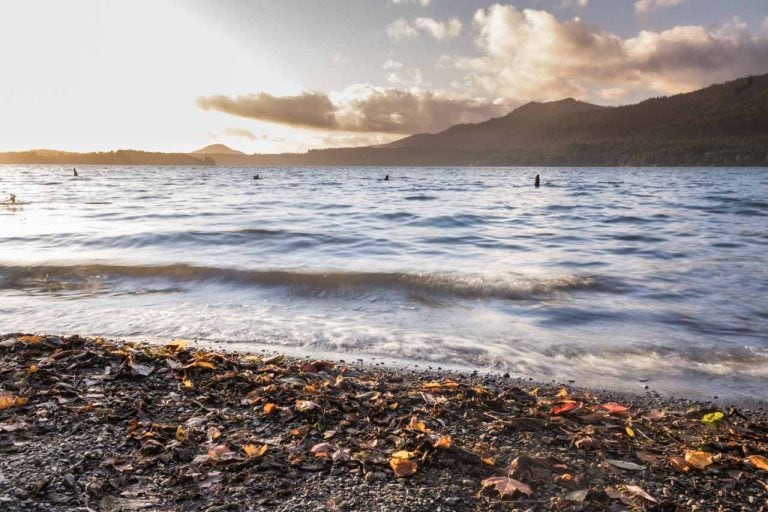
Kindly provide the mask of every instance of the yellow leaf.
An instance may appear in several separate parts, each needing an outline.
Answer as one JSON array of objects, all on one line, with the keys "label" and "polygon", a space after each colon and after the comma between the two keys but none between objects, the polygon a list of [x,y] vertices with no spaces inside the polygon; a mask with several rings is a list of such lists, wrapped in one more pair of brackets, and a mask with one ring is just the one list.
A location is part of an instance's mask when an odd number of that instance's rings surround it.
[{"label": "yellow leaf", "polygon": [[411,475],[416,472],[418,467],[416,463],[406,458],[392,457],[389,462],[392,469],[397,477],[403,477]]},{"label": "yellow leaf", "polygon": [[36,373],[38,370],[38,366],[35,364],[31,364],[26,372],[30,375]]},{"label": "yellow leaf", "polygon": [[172,341],[166,345],[166,348],[170,349],[174,351],[179,351],[187,347],[189,343],[187,340],[179,339]]},{"label": "yellow leaf", "polygon": [[566,388],[562,388],[556,395],[558,397],[565,398],[569,397],[569,393],[567,389]]},{"label": "yellow leaf", "polygon": [[748,463],[756,467],[765,471],[768,471],[768,458],[758,455],[752,455],[746,458]]},{"label": "yellow leaf", "polygon": [[194,387],[194,385],[192,381],[187,377],[185,377],[182,382],[183,387],[186,389],[193,389]]},{"label": "yellow leaf", "polygon": [[685,461],[691,465],[699,469],[704,469],[713,463],[713,455],[710,453],[702,451],[686,450],[685,455]]},{"label": "yellow leaf", "polygon": [[625,429],[628,436],[633,438],[635,437],[635,433],[633,429],[631,427],[627,426],[626,429]]},{"label": "yellow leaf", "polygon": [[452,441],[451,436],[447,435],[442,435],[442,437],[441,435],[435,444],[434,443],[435,448],[441,448],[446,449],[451,447],[452,443]]},{"label": "yellow leaf", "polygon": [[179,425],[177,428],[175,436],[177,441],[180,442],[184,442],[187,438],[187,432],[185,428],[183,426]]},{"label": "yellow leaf", "polygon": [[706,414],[702,417],[701,422],[710,426],[714,426],[724,418],[724,413],[720,411],[716,411],[711,413]]},{"label": "yellow leaf", "polygon": [[249,443],[244,446],[243,449],[248,458],[260,457],[264,455],[267,451],[269,447],[265,444],[260,445],[262,446],[257,446],[253,444]]}]

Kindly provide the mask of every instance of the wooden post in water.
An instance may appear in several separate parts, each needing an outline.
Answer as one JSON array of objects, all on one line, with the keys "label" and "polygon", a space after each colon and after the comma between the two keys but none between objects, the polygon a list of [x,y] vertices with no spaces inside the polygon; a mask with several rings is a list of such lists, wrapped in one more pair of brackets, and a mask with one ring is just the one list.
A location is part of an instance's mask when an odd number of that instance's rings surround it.
[{"label": "wooden post in water", "polygon": [[534,188],[539,188],[540,186],[540,177],[538,173],[535,178]]}]

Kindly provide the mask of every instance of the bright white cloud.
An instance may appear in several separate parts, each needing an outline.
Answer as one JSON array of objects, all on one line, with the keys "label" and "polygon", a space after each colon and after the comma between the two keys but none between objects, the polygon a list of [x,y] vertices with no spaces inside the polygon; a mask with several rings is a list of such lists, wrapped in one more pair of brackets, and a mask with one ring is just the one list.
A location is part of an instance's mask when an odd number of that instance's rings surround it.
[{"label": "bright white cloud", "polygon": [[403,63],[392,59],[387,59],[382,66],[384,70],[401,68],[403,67]]},{"label": "bright white cloud", "polygon": [[644,14],[656,9],[672,7],[681,4],[686,0],[636,0],[634,6],[636,13],[640,14]]},{"label": "bright white cloud", "polygon": [[633,38],[623,38],[613,33],[586,25],[578,18],[562,22],[546,11],[528,9],[521,11],[512,6],[497,5],[478,11],[473,18],[477,33],[476,43],[482,54],[478,57],[444,57],[441,64],[466,71],[471,83],[492,94],[512,100],[555,99],[571,96],[583,99],[616,102],[642,94],[647,95],[683,92],[714,82],[754,73],[764,73],[768,55],[768,40],[751,35],[735,20],[729,25],[710,30],[700,26],[680,26],[659,32],[643,31]]},{"label": "bright white cloud", "polygon": [[426,34],[437,40],[444,40],[455,38],[461,32],[462,26],[461,21],[456,18],[452,18],[445,22],[436,20],[431,18],[419,17],[411,21],[402,18],[397,20],[388,26],[386,30],[387,34],[392,41],[410,40],[415,39],[419,34],[419,32]]}]

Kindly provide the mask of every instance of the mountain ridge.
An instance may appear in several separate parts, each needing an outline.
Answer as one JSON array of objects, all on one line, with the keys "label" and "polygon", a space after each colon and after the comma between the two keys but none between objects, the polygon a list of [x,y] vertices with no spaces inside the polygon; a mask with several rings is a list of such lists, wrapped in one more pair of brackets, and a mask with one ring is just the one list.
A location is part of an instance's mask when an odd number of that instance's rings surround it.
[{"label": "mountain ridge", "polygon": [[548,102],[528,102],[503,116],[472,124],[459,124],[437,133],[414,134],[387,144],[354,148],[315,149],[305,153],[259,154],[248,155],[221,144],[210,145],[188,154],[167,154],[138,152],[78,154],[60,152],[57,162],[52,162],[49,155],[34,152],[0,153],[0,163],[78,163],[92,158],[86,155],[99,155],[97,163],[116,163],[160,165],[166,161],[176,165],[261,166],[641,166],[768,166],[768,74],[744,77],[673,96],[650,98],[634,104],[619,106],[600,106],[569,98]]}]

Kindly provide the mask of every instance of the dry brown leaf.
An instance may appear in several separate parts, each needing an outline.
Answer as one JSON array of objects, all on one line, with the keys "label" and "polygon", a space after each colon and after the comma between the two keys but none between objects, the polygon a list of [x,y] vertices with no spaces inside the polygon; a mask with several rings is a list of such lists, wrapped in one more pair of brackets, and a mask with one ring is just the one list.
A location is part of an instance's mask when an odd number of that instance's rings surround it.
[{"label": "dry brown leaf", "polygon": [[22,342],[28,343],[35,344],[41,343],[43,339],[41,336],[31,335],[25,335],[19,337],[18,340]]},{"label": "dry brown leaf", "polygon": [[435,448],[441,448],[446,449],[451,447],[452,445],[452,440],[450,435],[441,435],[437,440],[434,445]]},{"label": "dry brown leaf", "polygon": [[38,371],[38,366],[35,364],[33,364],[28,367],[27,372],[30,376]]},{"label": "dry brown leaf", "polygon": [[263,407],[263,412],[267,415],[271,414],[272,413],[277,409],[277,405],[271,402],[266,404]]},{"label": "dry brown leaf", "polygon": [[217,427],[213,426],[207,430],[207,438],[209,442],[215,441],[221,437],[221,432]]},{"label": "dry brown leaf", "polygon": [[219,462],[225,462],[233,460],[237,458],[236,453],[231,450],[226,444],[222,444],[209,449],[208,454],[209,459]]},{"label": "dry brown leaf", "polygon": [[638,496],[643,498],[654,503],[658,502],[644,490],[638,486],[634,485],[626,485],[625,490],[634,496]]},{"label": "dry brown leaf", "polygon": [[690,450],[686,450],[685,455],[685,461],[691,465],[699,469],[704,469],[713,463],[713,455],[709,452]]},{"label": "dry brown leaf", "polygon": [[319,443],[312,447],[310,451],[315,457],[329,459],[332,457],[332,453],[336,451],[336,447],[329,443]]},{"label": "dry brown leaf", "polygon": [[627,412],[630,408],[619,404],[614,402],[609,402],[611,403],[601,404],[600,407],[605,410],[612,414],[619,414]]},{"label": "dry brown leaf", "polygon": [[179,351],[187,347],[189,343],[187,340],[179,339],[178,340],[174,340],[167,344],[166,343],[166,348],[167,348],[174,351]]},{"label": "dry brown leaf", "polygon": [[179,425],[177,428],[176,432],[175,437],[178,442],[183,442],[187,439],[188,435],[187,436],[187,431],[183,426]]},{"label": "dry brown leaf", "polygon": [[643,451],[635,451],[635,456],[641,461],[648,464],[655,465],[659,464],[660,462],[664,460],[662,456],[654,454],[649,452]]},{"label": "dry brown leaf", "polygon": [[760,455],[752,455],[746,458],[746,460],[748,463],[759,469],[766,471],[768,471],[768,458]]},{"label": "dry brown leaf", "polygon": [[483,489],[490,487],[494,487],[498,491],[501,496],[511,496],[516,492],[520,492],[529,496],[532,494],[532,489],[526,484],[515,479],[507,477],[491,477],[482,481],[482,485]]},{"label": "dry brown leaf", "polygon": [[692,466],[681,457],[672,457],[669,461],[673,468],[684,473],[689,472]]},{"label": "dry brown leaf", "polygon": [[252,458],[259,457],[263,456],[268,450],[268,445],[264,444],[257,446],[253,444],[249,443],[242,448],[248,458]]},{"label": "dry brown leaf", "polygon": [[315,402],[307,400],[297,400],[295,407],[297,411],[301,412],[305,412],[320,408],[320,405]]}]

